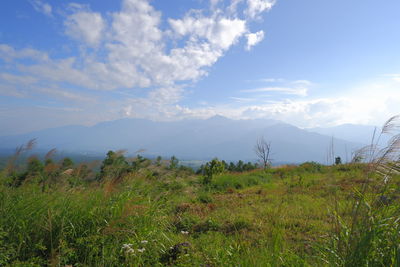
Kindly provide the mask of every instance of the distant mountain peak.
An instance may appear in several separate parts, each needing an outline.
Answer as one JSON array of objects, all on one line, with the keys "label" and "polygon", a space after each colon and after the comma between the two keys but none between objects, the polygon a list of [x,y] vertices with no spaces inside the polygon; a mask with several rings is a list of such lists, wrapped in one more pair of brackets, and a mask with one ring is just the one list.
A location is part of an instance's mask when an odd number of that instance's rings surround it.
[{"label": "distant mountain peak", "polygon": [[207,119],[209,121],[220,121],[224,120],[225,121],[230,120],[230,119],[221,115],[217,114],[218,115],[215,115]]}]

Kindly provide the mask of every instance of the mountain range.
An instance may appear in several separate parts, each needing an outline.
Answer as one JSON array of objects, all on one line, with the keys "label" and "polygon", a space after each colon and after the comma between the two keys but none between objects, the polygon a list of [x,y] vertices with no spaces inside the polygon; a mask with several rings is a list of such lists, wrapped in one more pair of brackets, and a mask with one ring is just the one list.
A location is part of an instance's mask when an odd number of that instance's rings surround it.
[{"label": "mountain range", "polygon": [[90,127],[74,125],[48,129],[17,135],[0,137],[0,152],[7,153],[31,139],[36,138],[38,151],[45,151],[54,148],[61,152],[94,155],[104,155],[109,150],[126,149],[132,155],[141,150],[140,154],[152,157],[158,156],[169,157],[174,155],[180,159],[191,160],[208,160],[215,157],[229,161],[246,160],[252,161],[258,160],[253,149],[259,137],[263,137],[266,141],[271,143],[272,159],[275,164],[282,163],[298,163],[308,161],[327,163],[328,152],[333,145],[335,156],[340,156],[344,160],[350,158],[351,152],[366,144],[371,133],[371,126],[350,125],[333,128],[324,128],[302,129],[279,121],[265,119],[243,120],[232,120],[218,115],[205,120],[195,119],[167,122],[159,122],[143,119],[125,119],[103,122]]}]

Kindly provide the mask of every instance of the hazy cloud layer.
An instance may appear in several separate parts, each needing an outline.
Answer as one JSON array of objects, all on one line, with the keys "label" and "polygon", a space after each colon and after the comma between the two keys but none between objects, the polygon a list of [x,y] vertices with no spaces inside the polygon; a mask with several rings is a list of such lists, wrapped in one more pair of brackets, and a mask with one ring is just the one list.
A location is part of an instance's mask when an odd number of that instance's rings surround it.
[{"label": "hazy cloud layer", "polygon": [[249,94],[262,93],[269,92],[282,95],[286,95],[303,96],[303,97],[307,96],[309,91],[312,86],[313,88],[313,83],[307,80],[303,80],[287,81],[283,79],[277,79],[269,78],[265,79],[261,79],[257,81],[263,83],[267,85],[265,86],[249,89],[240,90],[243,93]]},{"label": "hazy cloud layer", "polygon": [[[333,126],[346,123],[359,124],[380,125],[390,117],[399,114],[400,98],[400,90],[398,90],[400,83],[399,75],[394,74],[376,78],[347,89],[347,93],[342,93],[340,97],[317,97],[305,96],[301,94],[296,98],[286,99],[271,101],[269,97],[263,99],[261,95],[246,98],[232,97],[237,103],[226,105],[222,104],[211,107],[186,110],[186,114],[201,114],[200,117],[207,117],[218,114],[237,119],[246,119],[267,118],[280,120],[301,127],[320,127]],[[293,88],[262,88],[253,90],[255,92],[245,92],[247,95],[257,93],[256,90],[280,93],[292,93]],[[292,84],[298,84],[319,87],[307,80],[300,80],[287,83]],[[285,80],[269,78],[263,80],[266,82],[277,82],[281,83]]]}]

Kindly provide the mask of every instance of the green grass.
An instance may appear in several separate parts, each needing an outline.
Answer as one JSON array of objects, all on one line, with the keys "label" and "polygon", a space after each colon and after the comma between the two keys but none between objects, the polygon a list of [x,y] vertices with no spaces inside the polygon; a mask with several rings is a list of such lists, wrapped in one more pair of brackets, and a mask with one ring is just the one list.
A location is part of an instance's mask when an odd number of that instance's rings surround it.
[{"label": "green grass", "polygon": [[[369,191],[361,196],[356,193],[363,186],[365,165],[323,166],[309,165],[289,166],[265,171],[259,170],[241,173],[224,173],[213,177],[210,184],[202,184],[202,177],[178,169],[172,170],[162,166],[150,166],[124,174],[120,179],[96,182],[65,183],[62,175],[56,183],[44,186],[34,181],[24,183],[19,187],[12,187],[7,184],[9,178],[4,171],[0,176],[0,266],[236,266],[396,266],[400,263],[399,232],[399,176],[394,176],[385,193],[390,199],[390,203],[376,203],[376,190]],[[359,219],[354,220],[353,204],[357,201],[361,203]],[[371,189],[380,184],[379,176],[374,176]]]}]

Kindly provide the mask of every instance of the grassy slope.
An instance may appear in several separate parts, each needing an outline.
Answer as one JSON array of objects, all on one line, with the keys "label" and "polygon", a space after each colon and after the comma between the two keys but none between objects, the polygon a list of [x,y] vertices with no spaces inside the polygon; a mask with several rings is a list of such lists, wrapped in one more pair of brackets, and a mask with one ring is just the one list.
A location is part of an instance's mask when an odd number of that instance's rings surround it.
[{"label": "grassy slope", "polygon": [[176,266],[308,266],[325,265],[319,247],[324,245],[328,235],[334,231],[335,223],[334,215],[337,210],[345,221],[349,217],[354,194],[353,188],[358,188],[363,180],[363,171],[361,166],[349,166],[345,168],[330,167],[318,172],[298,167],[287,167],[266,173],[260,170],[239,174],[223,174],[214,178],[211,185],[205,186],[200,183],[200,177],[177,171],[171,171],[154,167],[126,175],[121,183],[90,184],[77,187],[59,186],[42,192],[40,187],[34,184],[26,184],[18,188],[0,187],[0,265],[25,266],[45,265],[60,266],[162,266],[170,264]]}]

